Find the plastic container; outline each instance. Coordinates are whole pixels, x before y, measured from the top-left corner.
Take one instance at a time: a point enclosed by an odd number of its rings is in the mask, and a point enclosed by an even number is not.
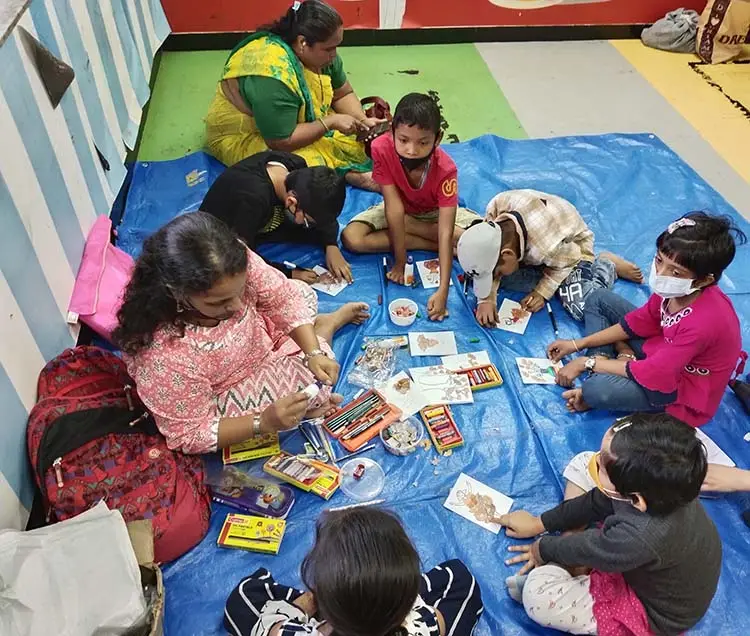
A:
[[[400,298],[392,301],[389,305],[389,316],[391,320],[395,325],[404,327],[409,326],[415,322],[418,311],[418,305],[412,300],[404,298]],[[396,310],[403,307],[410,309],[413,313],[409,316],[397,316],[395,313]]]
[[[409,417],[401,422],[395,422],[380,432],[380,438],[387,451],[394,455],[401,456],[406,456],[416,451],[418,447],[424,439],[424,428],[419,420],[413,417]],[[415,431],[414,440],[413,444],[397,446],[389,442],[388,438],[391,433],[391,429],[400,427],[401,426],[407,426]]]
[[[374,460],[364,457],[354,457],[345,463],[341,468],[341,481],[340,488],[349,497],[358,501],[368,501],[377,497],[383,491],[385,480],[385,475],[380,465]],[[354,474],[360,464],[364,466],[364,472],[359,479],[354,478]]]

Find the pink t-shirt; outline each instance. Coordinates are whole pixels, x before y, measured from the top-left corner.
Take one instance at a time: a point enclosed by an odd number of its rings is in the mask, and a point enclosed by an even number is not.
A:
[[[667,301],[653,293],[645,305],[627,314],[621,324],[629,335],[646,339],[643,349],[646,359],[628,362],[627,374],[647,391],[659,394],[655,403],[668,401],[670,396],[675,397],[665,409],[668,413],[693,426],[702,426],[714,416],[733,372],[736,368],[741,351],[741,334],[739,321],[731,301],[717,285],[711,285],[689,306],[674,315],[666,311]]]
[[[412,188],[395,148],[395,143],[392,134],[383,134],[371,144],[371,153],[373,161],[373,180],[380,185],[394,185],[399,189],[406,214],[417,215],[433,211],[440,207],[454,207],[458,205],[457,169],[455,163],[440,147],[436,148],[431,158],[427,176],[420,188]]]

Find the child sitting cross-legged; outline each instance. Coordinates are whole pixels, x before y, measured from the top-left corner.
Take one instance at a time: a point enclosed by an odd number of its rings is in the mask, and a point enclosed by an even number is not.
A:
[[[342,242],[350,251],[367,253],[393,251],[394,265],[387,274],[388,279],[404,285],[407,250],[429,250],[439,252],[440,285],[428,301],[427,310],[429,320],[444,320],[455,244],[463,230],[480,217],[476,213],[458,206],[457,168],[452,159],[439,146],[442,136],[440,109],[433,98],[426,94],[412,93],[402,98],[396,107],[392,124],[392,134],[384,134],[372,142],[373,178],[381,187],[384,201],[355,216],[342,232]]]
[[[542,625],[575,634],[680,634],[694,626],[707,611],[717,587],[722,559],[721,543],[716,528],[697,498],[707,469],[706,452],[694,429],[668,414],[635,414],[617,421],[604,435],[599,453],[579,453],[565,469],[567,501],[537,517],[520,510],[498,518],[511,538],[529,538],[549,532],[531,545],[511,546],[509,550],[521,553],[506,563],[525,563],[519,574],[507,579],[509,592],[515,600],[522,602],[530,618]]]
[[[224,624],[229,633],[240,636],[470,636],[483,610],[479,585],[461,561],[451,559],[421,576],[419,557],[398,519],[391,513],[370,506],[323,513],[317,523],[315,545],[302,562],[301,574],[308,591],[302,591],[276,583],[267,570],[261,569],[239,583],[227,601]]]

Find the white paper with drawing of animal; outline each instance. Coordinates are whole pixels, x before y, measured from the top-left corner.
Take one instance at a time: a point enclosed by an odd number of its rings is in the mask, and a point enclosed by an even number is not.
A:
[[[518,357],[516,360],[522,380],[525,384],[545,384],[552,385],[556,384],[556,371],[562,368],[562,362],[553,363],[552,361],[545,358],[526,358]]]
[[[449,356],[444,356],[440,359],[445,367],[452,371],[458,371],[464,369],[474,368],[480,366],[485,366],[491,364],[487,350]]]
[[[391,377],[388,381],[377,389],[384,397],[388,403],[397,407],[402,411],[402,419],[413,415],[421,409],[428,405],[429,403],[417,384],[409,377],[409,376],[403,371]]]
[[[531,316],[531,313],[521,308],[521,306],[518,302],[505,298],[502,303],[498,311],[498,320],[496,324],[497,328],[519,334],[524,334]]]
[[[442,365],[434,365],[425,367],[410,368],[409,372],[426,400],[426,405],[473,403],[473,395],[468,376],[454,373]]]
[[[341,292],[349,284],[344,280],[337,282],[328,270],[318,265],[317,265],[312,269],[319,277],[317,282],[311,285],[311,287],[324,293],[335,296]]]
[[[440,268],[438,259],[430,259],[423,261],[417,261],[416,264],[419,275],[422,282],[422,286],[426,289],[439,287],[440,281]],[[450,285],[453,284],[451,279]]]
[[[512,499],[465,474],[461,473],[451,490],[443,506],[480,526],[496,534],[501,530],[501,525],[490,520],[508,513],[513,505]]]
[[[433,355],[438,356],[457,354],[457,349],[454,332],[450,331],[443,331],[441,332],[410,332],[408,335],[409,339],[410,353],[413,356],[429,356]]]

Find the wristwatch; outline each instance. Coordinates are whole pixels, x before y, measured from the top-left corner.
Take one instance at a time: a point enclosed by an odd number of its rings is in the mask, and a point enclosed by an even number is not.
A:
[[[324,351],[316,348],[309,352],[305,354],[303,358],[303,362],[305,366],[309,366],[309,360],[314,357],[323,355],[324,356],[326,355]]]
[[[597,361],[595,357],[591,356],[586,359],[585,364],[585,369],[591,372],[594,372],[596,364]]]

